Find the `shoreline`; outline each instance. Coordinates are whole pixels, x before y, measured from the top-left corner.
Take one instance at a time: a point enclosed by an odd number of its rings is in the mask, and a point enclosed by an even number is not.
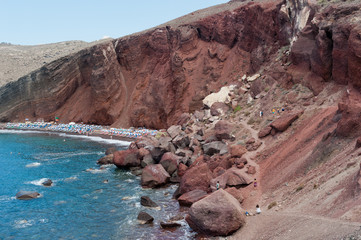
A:
[[[97,125],[75,124],[63,124],[41,123],[0,123],[0,130],[28,131],[37,131],[44,134],[48,133],[63,134],[75,136],[88,137],[99,137],[103,139],[112,140],[116,140],[130,143],[135,140],[140,138],[146,135],[155,135],[158,130],[138,129],[131,128],[125,129],[110,128],[106,126]]]

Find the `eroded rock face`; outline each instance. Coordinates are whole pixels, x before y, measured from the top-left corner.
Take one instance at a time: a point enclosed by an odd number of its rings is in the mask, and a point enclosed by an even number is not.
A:
[[[132,126],[139,126],[156,129],[164,128],[177,122],[182,113],[192,112],[203,107],[202,99],[213,91],[218,91],[228,81],[235,81],[238,75],[258,69],[263,60],[283,45],[288,44],[289,34],[286,29],[290,24],[279,9],[279,0],[265,4],[261,3],[249,4],[239,1],[224,6],[229,10],[212,15],[208,13],[201,20],[193,21],[188,20],[180,26],[173,22],[166,26],[111,41],[94,46],[50,63],[38,70],[0,89],[0,120],[4,121],[42,118],[46,121],[52,120],[55,116],[59,117],[61,122],[80,122],[127,127]]]
[[[212,235],[220,236],[225,236],[229,235],[240,228],[245,224],[245,217],[239,202],[231,195],[222,189],[220,189],[215,192],[201,200],[194,203],[189,210],[189,214],[186,218],[186,220],[192,229]]]

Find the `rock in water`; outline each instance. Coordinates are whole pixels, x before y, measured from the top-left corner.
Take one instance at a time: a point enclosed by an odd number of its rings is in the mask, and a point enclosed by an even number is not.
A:
[[[129,150],[125,150],[114,152],[113,157],[114,164],[119,168],[123,168],[136,167],[140,166],[140,160],[138,157],[138,150],[136,149],[127,149]]]
[[[41,184],[44,186],[52,186],[52,182],[53,183],[51,179],[48,179]]]
[[[180,223],[169,221],[171,222],[160,222],[161,227],[165,229],[166,228],[171,228],[180,227],[181,225]]]
[[[155,164],[153,165],[149,165],[144,168],[142,173],[141,180],[141,184],[142,186],[151,187],[151,188],[160,186],[165,184],[169,181],[170,177],[169,173],[165,170],[161,164]]]
[[[200,231],[212,235],[221,236],[225,236],[229,235],[237,230],[245,224],[245,217],[242,210],[240,203],[231,195],[222,189],[219,189],[210,195],[194,203],[191,207],[189,211],[189,215],[187,215],[186,220],[191,228],[197,231]]]
[[[37,192],[25,191],[20,191],[16,194],[16,198],[20,200],[27,200],[37,198],[41,195]]]
[[[153,222],[154,218],[150,215],[147,213],[143,211],[139,212],[137,219],[141,224],[149,224]]]
[[[158,204],[157,204],[153,201],[147,196],[141,196],[141,204],[142,206],[151,207],[159,207]]]
[[[97,160],[97,164],[102,165],[111,164],[115,163],[113,161],[113,154],[109,154]]]

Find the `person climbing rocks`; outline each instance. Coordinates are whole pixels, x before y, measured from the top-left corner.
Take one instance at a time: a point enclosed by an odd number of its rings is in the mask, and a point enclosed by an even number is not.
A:
[[[216,190],[218,190],[220,186],[219,181],[217,181],[216,186]]]
[[[259,214],[261,213],[261,210],[258,204],[256,206],[256,213]]]
[[[258,187],[257,186],[257,181],[255,177],[254,182],[254,188]]]

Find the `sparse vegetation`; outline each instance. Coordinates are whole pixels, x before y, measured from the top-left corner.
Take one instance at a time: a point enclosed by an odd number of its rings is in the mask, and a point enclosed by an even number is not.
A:
[[[236,113],[242,109],[243,108],[239,105],[237,105],[234,109],[234,113]]]
[[[276,206],[277,204],[277,202],[273,201],[275,202],[273,202],[268,205],[268,209],[272,209],[271,208]]]

